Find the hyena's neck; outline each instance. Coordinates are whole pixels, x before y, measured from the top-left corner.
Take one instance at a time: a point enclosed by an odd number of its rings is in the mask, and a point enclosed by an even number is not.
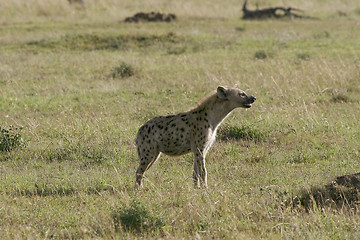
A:
[[[199,108],[204,109],[204,111],[207,115],[207,117],[212,129],[215,130],[234,108],[235,107],[231,106],[230,101],[221,99],[218,98],[216,94],[207,99]]]
[[[215,130],[222,122],[231,112],[234,108],[230,106],[229,102],[228,100],[224,100],[217,98],[212,107],[208,109],[209,121]]]

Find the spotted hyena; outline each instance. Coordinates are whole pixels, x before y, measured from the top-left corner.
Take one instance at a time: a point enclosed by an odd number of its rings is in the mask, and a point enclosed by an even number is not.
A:
[[[147,122],[139,129],[136,140],[138,154],[140,159],[140,163],[136,173],[136,183],[142,187],[142,179],[145,171],[151,167],[153,163],[157,160],[161,153],[172,156],[176,156],[188,153],[193,151],[194,157],[194,163],[193,178],[195,187],[207,186],[207,172],[205,166],[205,157],[208,151],[215,139],[217,128],[233,109],[240,107],[245,108],[250,108],[252,103],[257,99],[253,96],[248,95],[243,91],[236,88],[228,88],[219,86],[215,92],[202,101],[195,107],[188,111],[172,115],[155,117]]]

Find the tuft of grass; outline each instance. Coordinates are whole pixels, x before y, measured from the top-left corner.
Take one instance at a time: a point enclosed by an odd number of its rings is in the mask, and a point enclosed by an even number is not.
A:
[[[170,47],[167,51],[168,54],[173,55],[178,55],[182,54],[186,52],[187,48],[186,46],[177,46],[173,47]]]
[[[0,126],[0,152],[7,152],[11,151],[16,148],[21,146],[24,145],[24,142],[20,133],[18,132],[23,128],[19,128],[12,126],[11,125],[9,129],[4,128]]]
[[[301,148],[300,149],[296,149],[295,151],[290,158],[290,162],[297,163],[295,164],[307,163],[311,162],[313,159],[312,153],[307,151],[303,151],[305,150]]]
[[[265,51],[264,50],[260,50],[256,52],[255,51],[254,57],[257,59],[266,59],[268,57]]]
[[[222,141],[236,140],[257,141],[262,141],[266,139],[267,133],[261,131],[255,126],[248,125],[240,126],[225,125],[220,127],[218,134],[219,139],[224,140]]]
[[[138,233],[152,232],[152,231],[161,229],[165,224],[164,219],[152,213],[148,209],[143,203],[136,199],[134,199],[129,207],[118,210],[114,210],[111,215],[114,222],[115,230],[118,231],[120,230],[120,226],[126,231]]]
[[[322,31],[320,31],[313,34],[313,38],[316,39],[326,39],[331,37],[330,33],[326,30]]]
[[[311,58],[310,54],[306,53],[297,53],[296,56],[298,59],[303,60],[310,60],[310,56]]]
[[[135,71],[133,67],[131,65],[124,62],[121,62],[119,66],[115,67],[112,72],[112,77],[115,78],[121,77],[122,78],[126,78],[134,75]]]
[[[243,32],[247,29],[244,27],[242,27],[238,26],[240,27],[235,27],[235,30],[239,32]]]
[[[335,93],[337,94],[333,94],[331,98],[331,102],[338,103],[344,103],[351,102],[351,98],[348,96],[344,94],[340,93]]]

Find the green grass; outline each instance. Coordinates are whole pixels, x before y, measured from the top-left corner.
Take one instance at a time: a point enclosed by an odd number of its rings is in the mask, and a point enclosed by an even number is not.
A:
[[[244,21],[240,18],[238,1],[215,1],[211,4],[200,1],[171,2],[163,0],[113,2],[88,0],[84,6],[73,6],[64,1],[23,1],[0,2],[0,127],[8,132],[14,147],[0,152],[0,231],[3,239],[88,239],[92,238],[117,239],[191,239],[195,238],[214,239],[354,239],[360,238],[358,204],[317,204],[318,193],[326,195],[325,189],[339,175],[360,172],[360,106],[360,54],[359,1],[289,1],[288,6],[301,8],[319,20],[269,21]],[[192,182],[192,154],[171,158],[163,155],[146,174],[143,189],[136,189],[134,185],[138,160],[134,141],[138,128],[147,120],[158,115],[185,111],[219,85],[237,86],[258,98],[251,109],[236,109],[225,121],[219,131],[219,137],[207,156],[208,189],[194,189]],[[125,24],[122,20],[136,12],[153,10],[176,13],[176,22]],[[283,5],[282,1],[259,1],[260,7]],[[350,194],[341,196],[359,197],[350,189]],[[301,204],[294,204],[294,198]]]

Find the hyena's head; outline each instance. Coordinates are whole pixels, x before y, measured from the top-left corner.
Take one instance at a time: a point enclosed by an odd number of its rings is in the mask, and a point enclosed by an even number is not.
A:
[[[248,95],[243,91],[239,89],[235,88],[227,88],[222,86],[218,86],[217,91],[217,96],[221,99],[228,100],[234,108],[239,107],[246,108],[250,108],[255,101],[256,99],[254,96]]]

